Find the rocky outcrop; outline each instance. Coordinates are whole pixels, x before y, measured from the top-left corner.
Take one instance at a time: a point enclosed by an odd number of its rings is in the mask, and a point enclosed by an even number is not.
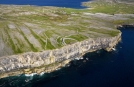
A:
[[[114,37],[96,38],[90,38],[86,40],[69,45],[67,45],[61,48],[52,50],[48,50],[41,52],[30,52],[22,54],[9,56],[5,56],[0,58],[0,78],[6,77],[9,76],[21,74],[26,73],[24,74],[36,73],[47,72],[51,72],[59,68],[60,67],[64,66],[70,62],[68,61],[70,61],[75,58],[81,56],[85,54],[83,53],[95,51],[100,49],[104,49],[108,51],[109,51],[120,41],[121,37],[121,33],[118,34],[118,35]]]

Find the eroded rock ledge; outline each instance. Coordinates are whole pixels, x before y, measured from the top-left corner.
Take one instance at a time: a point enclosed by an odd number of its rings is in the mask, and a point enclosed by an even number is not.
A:
[[[48,73],[58,69],[59,68],[64,66],[68,63],[75,58],[83,55],[87,52],[92,52],[100,49],[104,49],[110,51],[121,39],[121,33],[116,28],[120,27],[129,26],[128,24],[134,24],[134,15],[133,11],[134,5],[129,3],[124,2],[120,3],[120,2],[125,0],[94,0],[91,2],[84,2],[83,5],[89,7],[89,9],[85,9],[81,10],[68,8],[48,7],[28,6],[0,5],[0,42],[1,46],[0,47],[0,78],[22,74],[28,74],[35,73],[39,74],[42,72]],[[131,1],[133,0],[128,0]]]
[[[38,73],[38,74],[42,72],[51,72],[61,67],[66,65],[67,64],[73,59],[80,56],[84,55],[84,53],[88,52],[92,52],[100,49],[104,49],[108,51],[110,51],[121,39],[121,34],[120,32],[117,36],[113,37],[108,37],[94,38],[90,38],[80,42],[77,42],[73,44],[65,46],[59,49],[52,50],[48,50],[41,52],[29,52],[17,55],[8,56],[0,57],[0,78],[2,78],[15,75],[22,74]]]

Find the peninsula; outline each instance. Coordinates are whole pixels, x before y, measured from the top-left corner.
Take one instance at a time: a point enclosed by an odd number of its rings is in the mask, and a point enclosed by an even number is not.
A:
[[[121,32],[116,27],[122,27],[122,25],[134,25],[134,3],[132,0],[125,2],[125,0],[95,0],[88,2],[81,3],[89,8],[82,9],[62,8],[58,7],[38,6],[31,6],[25,5],[27,6],[7,5],[0,5],[0,78],[22,74],[28,74],[35,73],[39,74],[42,72],[48,73],[53,71],[64,66],[77,57],[80,57],[86,53],[91,52],[102,49],[109,51],[121,40]]]

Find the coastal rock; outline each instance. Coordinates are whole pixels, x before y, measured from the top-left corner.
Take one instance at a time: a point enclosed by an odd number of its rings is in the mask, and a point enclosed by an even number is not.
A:
[[[28,74],[33,73],[50,72],[51,72],[61,67],[66,65],[67,64],[72,60],[83,55],[87,52],[92,52],[97,50],[104,49],[108,51],[109,51],[120,41],[121,37],[121,33],[118,34],[118,35],[114,37],[102,38],[94,38],[96,39],[90,38],[86,40],[69,45],[63,47],[59,49],[49,50],[48,50],[41,52],[30,52],[22,54],[10,56],[5,56],[0,58],[0,78],[6,77],[9,76],[21,74],[26,73]]]

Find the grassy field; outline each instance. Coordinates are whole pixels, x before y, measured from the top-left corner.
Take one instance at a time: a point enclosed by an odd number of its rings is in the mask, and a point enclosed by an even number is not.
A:
[[[27,6],[19,6],[11,5],[13,6],[5,5],[0,5],[0,45],[1,43],[0,49],[3,53],[0,54],[0,56],[3,56],[15,54],[26,52],[31,52],[29,51],[37,52],[45,50],[50,50],[54,49],[59,48],[66,45],[75,43],[75,42],[84,40],[90,38],[107,37],[111,37],[115,36],[120,32],[116,29],[117,25],[120,25],[126,23],[131,24],[129,23],[134,23],[134,16],[133,14],[134,10],[134,5],[121,3],[110,3],[91,2],[87,2],[82,4],[86,6],[93,7],[90,9],[75,9],[67,8],[49,7]],[[117,14],[122,14],[120,15],[115,15]],[[121,15],[124,14],[126,15]]]
[[[89,12],[96,13],[101,12],[99,13],[113,14],[134,14],[134,2],[130,4],[131,3],[124,3],[126,2],[122,3],[116,2],[110,3],[112,2],[105,2],[100,0],[98,1],[87,2],[83,3],[83,5],[88,7],[92,9],[89,10]]]

